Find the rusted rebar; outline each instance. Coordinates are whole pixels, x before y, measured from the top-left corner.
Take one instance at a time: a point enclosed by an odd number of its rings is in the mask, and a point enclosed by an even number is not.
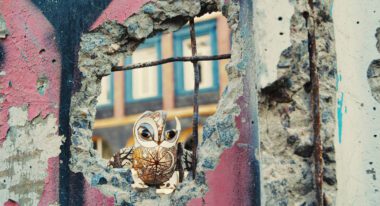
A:
[[[210,61],[214,60],[227,59],[231,58],[231,54],[221,54],[223,55],[204,56],[200,56],[180,57],[172,57],[155,61],[140,63],[132,64],[124,66],[116,66],[112,68],[112,71],[119,71],[130,70],[140,68],[155,66],[173,62],[184,61],[184,62],[189,61],[193,62],[196,61]]]
[[[182,164],[183,154],[184,156],[183,152],[183,148],[182,143],[178,143],[177,148],[177,158],[176,167],[179,173],[179,182],[182,182],[184,177],[184,170]]]
[[[316,40],[315,33],[317,24],[316,17],[314,9],[313,0],[307,0],[310,8],[311,16],[305,11],[304,15],[308,29],[308,41],[309,61],[310,67],[311,93],[311,106],[313,126],[314,140],[314,153],[315,173],[316,195],[317,206],[324,206],[323,195],[323,159],[322,155],[323,151],[322,143],[320,133],[321,126],[320,109],[320,105],[319,98],[320,100],[319,85],[319,74],[317,64],[317,57]]]
[[[197,158],[198,136],[198,119],[199,117],[198,112],[199,108],[198,101],[199,86],[200,76],[200,72],[198,62],[197,60],[193,60],[192,63],[193,63],[194,71],[194,83],[193,104],[193,134],[192,163],[192,167],[193,179],[195,179],[196,175]],[[192,51],[192,55],[193,57],[197,55],[197,49],[195,32],[194,23],[194,19],[189,20],[190,29],[191,47]]]

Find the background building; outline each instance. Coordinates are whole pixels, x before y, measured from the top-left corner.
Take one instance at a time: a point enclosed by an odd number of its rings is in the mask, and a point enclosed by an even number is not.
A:
[[[93,135],[94,147],[101,153],[103,158],[108,159],[121,148],[133,145],[132,130],[135,119],[145,111],[164,110],[168,112],[168,119],[172,121],[175,115],[180,119],[182,127],[180,141],[183,141],[192,135],[193,94],[194,78],[192,62],[176,62],[152,67],[114,73],[102,79],[102,90],[98,100],[97,112]],[[189,30],[189,26],[185,26],[179,30],[171,33],[162,33],[146,40],[143,44],[139,46],[132,56],[128,56],[122,61],[124,65],[157,60],[174,56],[191,56],[191,48]],[[223,89],[227,83],[225,67],[226,59],[216,61],[200,61],[200,90],[199,94],[200,114],[199,136],[202,136],[202,125],[208,116],[214,113],[216,109],[216,104]],[[201,18],[196,18],[195,25],[198,55],[214,55],[230,53],[230,32],[225,18],[219,12],[202,16]]]

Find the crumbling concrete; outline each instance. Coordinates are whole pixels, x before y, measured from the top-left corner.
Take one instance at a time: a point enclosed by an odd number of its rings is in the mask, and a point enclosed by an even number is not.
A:
[[[9,121],[8,119],[9,128],[6,139],[3,143],[0,149],[0,204],[5,203],[9,199],[16,202],[21,205],[37,205],[40,201],[45,185],[45,180],[47,176],[48,162],[49,158],[58,156],[62,139],[57,133],[57,127],[56,123],[57,119],[51,115],[44,118],[37,116],[32,121],[28,121],[28,107],[11,107],[9,110]]]
[[[260,101],[260,131],[262,162],[262,174],[265,199],[265,205],[315,205],[314,160],[313,156],[314,148],[310,99],[311,99],[310,67],[308,46],[309,42],[305,17],[306,12],[312,14],[306,1],[300,2],[290,1],[294,8],[294,13],[290,21],[290,32],[291,46],[283,50],[277,65],[277,81],[262,89]],[[316,20],[317,67],[319,68],[320,82],[320,104],[322,121],[321,132],[321,137],[323,141],[324,177],[323,189],[326,196],[327,205],[334,205],[336,193],[335,154],[333,141],[335,128],[335,76],[336,72],[333,24],[330,10],[332,5],[331,1],[315,4],[315,9],[318,16]]]
[[[107,195],[115,197],[115,205],[130,203],[137,205],[149,205],[153,201],[159,205],[184,205],[191,199],[203,196],[208,190],[204,173],[215,168],[224,149],[231,147],[240,135],[235,125],[235,118],[240,114],[240,109],[236,102],[242,94],[243,87],[242,80],[246,68],[237,66],[243,61],[238,58],[242,56],[241,45],[244,40],[242,36],[237,35],[239,31],[238,22],[239,3],[231,1],[227,4],[214,0],[186,0],[166,1],[160,0],[150,2],[142,6],[141,10],[128,18],[123,25],[113,22],[106,22],[88,34],[83,35],[79,55],[79,66],[82,77],[81,82],[81,87],[72,98],[70,117],[70,123],[72,131],[72,142],[71,149],[72,155],[70,167],[72,171],[83,173],[87,181]],[[219,103],[217,114],[209,118],[204,128],[203,141],[200,146],[196,180],[187,179],[176,189],[175,193],[169,196],[157,196],[154,188],[150,188],[146,191],[137,191],[131,188],[131,173],[129,169],[108,169],[105,162],[92,148],[92,127],[95,117],[97,98],[100,92],[100,78],[111,73],[111,67],[117,65],[121,54],[131,54],[144,39],[152,36],[159,32],[177,30],[191,18],[202,15],[208,12],[222,11],[227,18],[232,31],[232,59],[227,68],[230,82]]]
[[[370,88],[371,88],[371,92],[375,100],[380,103],[380,59],[379,59],[372,61],[368,69],[367,76]],[[378,28],[376,32],[375,36],[377,39],[377,43],[376,45],[377,49],[379,52],[380,54],[380,28]]]

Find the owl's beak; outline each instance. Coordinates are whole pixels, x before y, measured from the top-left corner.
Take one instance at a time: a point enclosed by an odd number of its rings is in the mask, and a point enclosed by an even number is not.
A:
[[[161,139],[161,137],[157,142],[158,146],[159,145],[163,142]]]

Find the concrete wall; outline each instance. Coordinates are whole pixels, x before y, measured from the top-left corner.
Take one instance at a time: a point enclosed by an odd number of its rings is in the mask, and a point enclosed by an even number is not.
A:
[[[337,156],[337,166],[338,188],[337,204],[342,205],[380,205],[380,181],[379,177],[380,165],[379,159],[380,151],[380,124],[379,77],[380,68],[378,62],[380,58],[380,1],[365,0],[359,5],[356,1],[336,0],[332,11],[334,15],[334,23],[336,42],[338,77],[337,82],[337,136],[336,140]]]
[[[0,105],[0,205],[147,205],[206,205],[315,205],[315,196],[312,119],[310,109],[309,39],[307,34],[310,24],[306,24],[305,11],[312,13],[308,5],[300,1],[270,1],[258,0],[224,1],[202,0],[158,1],[143,6],[148,0],[122,0],[80,1],[0,0],[0,12],[4,20],[0,22]],[[171,30],[181,27],[188,18],[219,9],[226,17],[232,32],[232,58],[226,68],[229,82],[220,100],[217,112],[204,124],[204,139],[199,150],[198,178],[194,181],[188,178],[172,196],[157,196],[152,189],[145,192],[137,192],[130,188],[130,174],[128,169],[111,171],[105,169],[105,164],[91,148],[90,140],[95,113],[96,100],[100,86],[99,78],[110,73],[111,64],[117,64],[119,55],[125,52],[130,53],[145,37],[154,35],[159,30]],[[378,205],[380,184],[377,174],[380,165],[376,158],[379,154],[379,64],[380,40],[379,3],[374,0],[357,1],[336,0],[315,2],[316,17],[312,26],[316,26],[317,65],[320,70],[320,94],[324,167],[323,184],[326,205]]]

